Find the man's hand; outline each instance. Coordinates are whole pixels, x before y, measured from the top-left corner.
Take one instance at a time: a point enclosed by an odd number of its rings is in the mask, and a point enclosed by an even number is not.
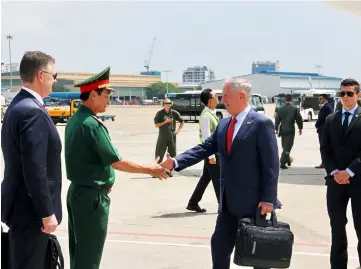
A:
[[[58,225],[58,222],[54,214],[50,216],[42,219],[43,224],[42,231],[44,233],[49,234],[55,231]]]
[[[173,118],[167,118],[167,120],[165,120],[165,123],[171,123],[173,120]]]
[[[261,214],[262,215],[269,214],[267,213],[272,213],[273,209],[273,205],[268,203],[262,202],[260,202],[258,206],[258,207],[262,207]]]
[[[173,133],[174,135],[178,135],[180,131],[180,129],[178,129],[174,132]]]
[[[210,158],[209,161],[210,164],[216,164],[216,158]]]
[[[350,176],[348,172],[344,170],[336,172],[332,175],[334,176],[334,180],[339,184],[349,184],[350,182],[349,180]]]
[[[160,165],[165,168],[169,170],[170,171],[174,169],[174,162],[169,153],[167,153],[166,156],[166,160],[161,163]]]
[[[157,178],[161,180],[163,179],[167,179],[169,177],[167,173],[169,173],[169,170],[165,168],[158,164],[160,157],[158,156],[155,161],[155,164],[153,165],[148,166],[149,172],[150,175]]]
[[[302,135],[302,130],[301,129],[298,131],[299,135]]]

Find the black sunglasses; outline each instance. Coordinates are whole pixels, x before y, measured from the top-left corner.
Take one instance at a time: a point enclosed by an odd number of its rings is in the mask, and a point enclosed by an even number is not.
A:
[[[43,70],[40,70],[43,72],[49,74],[53,77],[53,78],[55,81],[57,77],[57,73],[53,74],[47,71]]]
[[[169,102],[167,102],[163,104],[167,105],[171,105],[173,103]]]
[[[342,98],[343,97],[347,94],[347,96],[352,97],[356,94],[355,93],[351,91],[346,91],[348,92],[344,91],[340,91],[339,94]]]

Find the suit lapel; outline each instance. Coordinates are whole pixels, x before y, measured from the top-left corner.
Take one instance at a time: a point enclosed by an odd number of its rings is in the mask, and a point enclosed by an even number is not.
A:
[[[334,120],[334,128],[335,132],[339,137],[342,141],[343,139],[342,123],[341,118],[342,120],[342,111],[337,111],[339,112],[336,112]]]
[[[242,138],[246,133],[254,121],[255,116],[253,111],[251,109],[247,115],[242,123],[242,124],[237,133],[232,143],[230,153],[230,157],[232,156],[235,146],[235,145],[238,141],[242,139]]]
[[[49,114],[46,110],[44,106],[39,102],[37,98],[28,92],[23,89],[22,88],[21,93],[22,95],[28,98],[31,98],[43,111],[46,115],[48,120],[49,120],[50,124],[55,132],[58,138],[59,143],[61,144],[61,142],[59,134],[54,124],[54,123]]]
[[[361,107],[358,106],[352,118],[346,133],[345,136],[346,137],[350,131],[358,121],[360,119],[361,115]]]

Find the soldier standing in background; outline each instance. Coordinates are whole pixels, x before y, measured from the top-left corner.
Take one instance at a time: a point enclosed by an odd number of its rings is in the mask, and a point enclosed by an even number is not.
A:
[[[171,109],[172,102],[168,99],[164,99],[163,104],[162,102],[164,108],[156,113],[154,120],[155,127],[159,129],[159,133],[156,146],[155,155],[156,158],[159,157],[159,163],[162,162],[164,155],[167,150],[172,158],[176,156],[176,137],[184,126],[184,121],[177,110]],[[181,123],[176,131],[176,122],[180,122]],[[169,176],[173,176],[170,173]]]
[[[276,134],[278,134],[281,138],[282,149],[283,149],[280,160],[280,169],[285,169],[289,168],[285,165],[291,166],[293,159],[289,156],[294,143],[295,133],[295,122],[297,123],[299,131],[299,135],[303,134],[302,133],[303,125],[303,120],[298,108],[292,105],[292,95],[286,95],[285,97],[286,105],[279,108],[276,114],[275,125]]]

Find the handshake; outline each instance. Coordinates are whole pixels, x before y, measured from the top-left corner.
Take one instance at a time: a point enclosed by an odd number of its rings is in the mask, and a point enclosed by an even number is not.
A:
[[[148,174],[152,175],[152,176],[157,178],[161,180],[163,179],[167,179],[169,176],[170,171],[174,169],[174,163],[172,158],[171,158],[169,153],[167,153],[166,156],[166,161],[165,159],[162,163],[158,164],[160,157],[158,156],[155,161],[156,164],[148,166]]]

